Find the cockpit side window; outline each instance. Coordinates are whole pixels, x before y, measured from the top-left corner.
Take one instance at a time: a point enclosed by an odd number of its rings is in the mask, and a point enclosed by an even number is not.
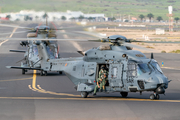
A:
[[[146,63],[140,63],[138,64],[137,65],[137,75],[139,76],[143,73],[150,73],[152,70],[148,64]]]
[[[51,59],[55,59],[54,51],[53,48],[52,48],[48,46],[46,47],[47,49],[48,54],[50,58]]]
[[[136,64],[132,63],[128,64],[128,77],[135,77],[137,73],[136,72]]]

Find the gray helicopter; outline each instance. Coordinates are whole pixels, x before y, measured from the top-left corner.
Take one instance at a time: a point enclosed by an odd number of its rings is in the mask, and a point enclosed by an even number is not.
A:
[[[46,50],[48,54],[51,59],[55,59],[60,58],[60,55],[58,49],[59,49],[58,46],[56,39],[56,34],[54,34],[54,29],[50,29],[50,27],[45,25],[41,25],[43,26],[36,26],[34,31],[32,31],[37,33],[28,33],[27,36],[27,40],[25,41],[21,41],[20,44],[22,46],[28,47],[26,51],[18,50],[10,50],[10,52],[15,52],[24,53],[24,58],[16,63],[17,63],[21,62],[21,66],[12,66],[8,68],[18,69],[22,69],[22,74],[24,74],[29,70],[41,70],[41,66],[40,61],[41,63],[41,58],[39,58],[39,54],[38,51],[37,46],[34,42],[36,41],[32,40],[35,38],[40,40],[37,41],[45,43],[46,45]],[[42,75],[47,75],[47,72],[42,71],[41,74]],[[53,39],[55,40],[48,41],[48,39]],[[41,39],[46,39],[46,41],[42,41]],[[61,75],[61,72],[60,73]]]
[[[82,57],[53,59],[51,59],[48,55],[46,51],[46,45],[42,42],[36,42],[37,47],[39,52],[39,57],[42,58],[41,63],[41,70],[46,71],[63,71],[67,76],[75,85],[75,89],[80,92],[82,97],[85,98],[91,93],[93,92],[96,85],[96,83],[100,69],[100,66],[104,65],[108,67],[107,71],[109,71],[107,84],[105,86],[106,92],[120,92],[123,98],[128,96],[128,92],[139,92],[141,93],[145,91],[151,91],[154,93],[150,95],[150,99],[158,99],[160,98],[159,94],[164,94],[167,88],[170,81],[163,73],[157,62],[153,57],[153,53],[150,60],[144,54],[139,51],[133,50],[129,47],[123,46],[122,43],[125,42],[130,42],[126,37],[118,35],[112,35],[114,36],[109,36],[107,40],[111,42],[111,45],[100,46],[97,48],[93,48],[84,52],[79,51],[80,54],[85,55]]]

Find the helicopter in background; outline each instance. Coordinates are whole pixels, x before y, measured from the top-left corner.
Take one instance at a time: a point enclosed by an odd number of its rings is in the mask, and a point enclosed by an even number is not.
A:
[[[41,70],[41,66],[40,64],[41,60],[39,57],[38,49],[36,44],[33,43],[36,41],[32,40],[33,38],[42,39],[47,39],[46,41],[38,40],[43,43],[46,44],[46,49],[48,54],[51,59],[55,59],[60,58],[59,49],[56,39],[55,29],[51,28],[49,26],[48,27],[46,22],[46,25],[42,25],[36,26],[35,28],[23,27],[19,27],[22,28],[28,29],[31,31],[27,31],[31,33],[28,33],[27,36],[27,40],[20,41],[20,45],[23,46],[27,47],[27,50],[10,50],[10,52],[13,52],[24,53],[24,58],[16,63],[17,63],[21,62],[21,66],[13,66],[10,68],[17,69],[22,69],[22,74],[24,74],[29,70]],[[41,75],[47,75],[47,72],[41,72]],[[11,26],[3,24],[3,26],[12,27],[18,27],[16,26]],[[47,40],[50,39],[54,39],[50,41]],[[61,75],[61,72],[60,73]]]
[[[26,51],[16,50],[10,50],[10,52],[17,52],[24,53],[24,58],[21,60],[15,63],[21,62],[21,66],[13,66],[10,68],[17,69],[22,69],[22,74],[24,74],[29,70],[41,70],[41,66],[40,61],[41,63],[41,58],[39,58],[39,53],[37,47],[37,46],[38,45],[34,44],[34,41],[30,39],[35,38],[42,38],[42,34],[40,35],[41,37],[40,37],[34,33],[29,33],[28,32],[27,37],[29,40],[25,41],[21,41],[20,44],[21,45],[27,47],[27,49]],[[60,58],[59,49],[57,42],[55,39],[56,39],[56,35],[54,34],[49,34],[45,37],[48,37],[48,38],[45,38],[48,40],[46,41],[39,41],[42,42],[45,44],[46,44],[46,48],[45,48],[48,54],[51,59],[56,59]],[[41,76],[43,75],[47,75],[47,72],[41,72]],[[48,41],[49,37],[50,38],[50,39],[54,39],[54,41]],[[61,72],[60,73],[61,75]]]
[[[100,68],[103,65],[107,66],[109,74],[107,84],[105,85],[106,91],[111,92],[120,92],[123,98],[128,96],[128,92],[139,92],[141,93],[145,91],[151,91],[154,93],[150,95],[150,99],[158,99],[160,98],[159,94],[164,94],[167,88],[170,81],[163,73],[156,60],[154,58],[152,53],[151,59],[146,58],[144,54],[139,51],[128,49],[131,47],[124,46],[123,43],[130,42],[126,37],[118,35],[108,36],[107,41],[113,43],[110,45],[100,46],[97,48],[93,48],[84,52],[78,52],[83,55],[83,57],[65,58],[53,59],[49,58],[45,48],[47,48],[45,44],[37,41],[36,43],[39,53],[39,57],[42,58],[41,63],[41,70],[46,71],[63,71],[67,76],[75,85],[75,89],[81,93],[81,97],[85,98],[94,91],[99,74]]]

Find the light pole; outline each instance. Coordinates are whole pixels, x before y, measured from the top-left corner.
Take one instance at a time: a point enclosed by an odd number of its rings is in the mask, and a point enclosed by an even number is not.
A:
[[[169,21],[169,33],[172,33],[173,31],[173,13],[172,15],[173,7],[172,6],[168,6],[169,15],[168,13]]]

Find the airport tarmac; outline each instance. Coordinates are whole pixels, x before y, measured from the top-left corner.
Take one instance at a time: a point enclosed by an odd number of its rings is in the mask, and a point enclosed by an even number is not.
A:
[[[7,69],[6,66],[16,66],[21,64],[19,63],[15,63],[23,58],[23,53],[10,53],[9,50],[14,49],[24,50],[26,48],[19,45],[19,41],[6,40],[0,47],[0,116],[0,120],[72,120],[72,119],[76,120],[93,119],[97,120],[101,119],[106,120],[145,120],[179,120],[180,116],[180,54],[160,53],[153,54],[155,58],[161,66],[162,61],[165,63],[162,69],[164,73],[168,78],[172,80],[169,87],[166,91],[165,95],[160,95],[160,100],[150,100],[149,95],[153,92],[143,92],[141,96],[139,93],[129,93],[128,98],[122,98],[120,93],[97,93],[97,96],[93,96],[90,94],[88,98],[81,98],[79,93],[74,88],[74,84],[67,78],[65,74],[60,75],[57,73],[50,72],[47,76],[40,76],[40,71],[29,71],[24,75],[21,74],[21,70]],[[82,50],[87,50],[93,47],[97,47],[103,43],[91,42],[72,42],[68,41],[66,42],[58,42],[60,49],[60,53],[61,57],[79,57],[82,56],[75,51]],[[71,36],[67,31],[63,31],[63,34],[58,32],[58,38],[73,38],[81,36],[81,34],[73,33]],[[0,27],[1,33],[13,32],[14,28]],[[18,34],[13,34],[11,38],[25,38],[27,34],[26,33]],[[150,53],[145,53],[146,57],[150,57]],[[33,26],[36,24],[31,24],[29,26]],[[23,31],[18,29],[15,31]],[[83,37],[87,37],[84,34]]]

